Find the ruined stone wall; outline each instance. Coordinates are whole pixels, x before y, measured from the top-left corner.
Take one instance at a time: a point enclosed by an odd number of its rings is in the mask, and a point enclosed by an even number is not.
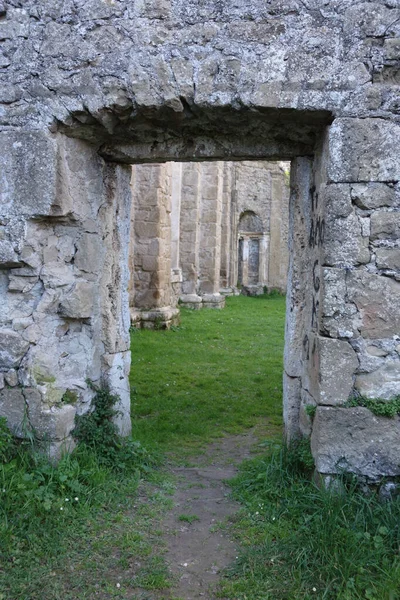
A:
[[[285,416],[287,433],[300,432],[301,402],[316,402],[316,418],[307,424],[318,472],[328,475],[346,469],[371,480],[399,475],[400,420],[374,416],[367,408],[342,406],[349,389],[388,399],[399,393],[399,232],[400,128],[398,89],[400,50],[400,8],[397,1],[304,0],[217,0],[86,1],[7,0],[0,22],[1,237],[0,241],[1,295],[0,370],[12,383],[1,392],[1,410],[12,420],[15,409],[20,416],[31,402],[30,420],[38,413],[37,429],[57,443],[68,438],[75,406],[81,410],[91,402],[84,376],[108,376],[121,391],[128,417],[128,276],[129,170],[116,165],[174,160],[293,160],[297,165],[292,181],[290,245],[292,249],[287,314],[287,347],[292,340],[293,352],[286,351]],[[96,243],[101,265],[84,269],[76,254],[87,243]],[[76,405],[66,401],[65,390],[74,389],[80,398]],[[65,400],[49,405],[49,393]],[[47,430],[42,418],[55,426]]]

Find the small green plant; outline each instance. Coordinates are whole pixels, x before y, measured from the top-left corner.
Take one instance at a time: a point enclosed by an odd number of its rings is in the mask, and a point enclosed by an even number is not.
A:
[[[200,520],[198,516],[193,514],[194,515],[188,514],[182,514],[178,516],[178,520],[182,522],[185,522],[191,524],[196,521],[198,521]]]
[[[316,405],[308,404],[305,407],[305,413],[311,418],[309,419],[314,419],[316,413],[317,407]]]
[[[349,407],[355,407],[360,406],[369,409],[373,414],[390,418],[394,418],[398,414],[400,414],[400,395],[397,396],[389,400],[378,398],[370,398],[360,395],[352,395],[344,406]]]
[[[0,417],[0,463],[5,463],[9,461],[15,452],[15,443],[14,438],[7,425],[7,421],[4,417]]]
[[[143,470],[149,470],[154,463],[154,458],[150,456],[140,443],[129,438],[124,438],[120,436],[114,420],[119,413],[115,406],[120,400],[118,396],[111,393],[107,386],[97,387],[90,382],[91,387],[96,392],[92,402],[93,408],[91,412],[76,417],[76,426],[73,432],[74,437],[80,445],[94,451],[100,463],[107,467],[119,470],[136,470],[139,466]]]
[[[76,404],[77,400],[78,400],[78,395],[76,391],[71,389],[67,389],[63,395],[61,401],[64,404]]]

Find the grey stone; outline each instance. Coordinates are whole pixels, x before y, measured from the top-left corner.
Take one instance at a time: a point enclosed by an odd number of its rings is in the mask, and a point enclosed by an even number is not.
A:
[[[400,475],[399,449],[400,445],[400,417],[390,418],[374,416],[368,409],[361,407],[351,408],[321,407],[317,408],[311,440],[311,446],[317,469],[322,474],[333,474],[348,471],[374,480],[385,476],[390,477]]]
[[[400,270],[400,248],[382,247],[384,248],[378,248],[375,250],[376,256],[376,264],[378,268],[391,270],[398,271]]]
[[[358,366],[358,362],[356,354],[348,342],[340,340],[320,337],[318,342],[320,357],[320,396],[319,403],[325,405],[340,405],[347,401],[353,388],[353,382],[354,374]]]
[[[0,390],[2,390],[3,389],[5,385],[4,374],[2,373],[0,373]]]
[[[29,347],[29,343],[22,339],[22,337],[16,332],[11,329],[4,328],[0,330],[0,363],[3,368],[10,369],[18,367],[24,355]]]
[[[11,387],[13,387],[17,386],[18,382],[18,375],[16,370],[15,369],[11,369],[4,374],[4,379],[7,385]]]
[[[400,212],[393,212],[375,211],[371,217],[371,240],[378,240],[385,239],[394,240],[398,240],[400,237]]]
[[[395,188],[386,184],[372,182],[374,183],[354,184],[351,185],[351,197],[354,203],[361,209],[372,209],[395,206],[399,201],[398,195]]]
[[[371,274],[361,270],[355,270],[349,274],[347,288],[348,300],[355,304],[360,313],[361,321],[359,329],[362,335],[372,339],[396,336],[400,330],[400,283],[390,278],[374,274]]]
[[[2,184],[0,192],[0,207],[3,214],[15,215],[20,217],[24,215],[29,216],[48,214],[55,197],[56,189],[56,148],[54,139],[46,133],[37,131],[1,131],[0,136],[0,145],[2,149],[0,160],[0,171],[2,175]]]
[[[95,289],[92,283],[82,281],[78,281],[71,290],[62,297],[59,308],[59,311],[62,316],[77,319],[85,319],[93,316],[93,309]]]
[[[330,141],[331,162],[329,168],[329,179],[334,182],[364,182],[372,181],[391,182],[400,180],[400,149],[397,140],[400,135],[400,124],[391,123],[383,119],[337,119],[331,127],[329,135]]]
[[[386,360],[382,366],[372,372],[359,374],[356,379],[355,386],[361,395],[370,398],[375,398],[390,399],[397,396],[400,396],[400,359],[395,360]]]
[[[29,422],[40,438],[48,441],[57,440],[64,440],[70,435],[75,426],[76,407],[69,404],[54,406],[48,408],[43,402],[40,394],[36,390],[27,388],[24,393],[28,407]],[[66,390],[59,390],[61,395]]]
[[[6,417],[8,426],[13,433],[18,436],[23,436],[24,430],[28,427],[26,410],[27,410],[25,399],[21,389],[15,388],[3,389],[0,392],[0,416]]]
[[[75,256],[75,265],[83,271],[91,273],[98,273],[102,262],[102,244],[98,235],[85,233],[77,243],[76,245],[77,249]]]

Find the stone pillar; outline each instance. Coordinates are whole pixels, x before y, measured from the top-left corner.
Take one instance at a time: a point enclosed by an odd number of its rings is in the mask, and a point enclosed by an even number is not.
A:
[[[182,163],[182,170],[181,213],[180,218],[180,263],[182,271],[182,294],[180,298],[180,302],[183,306],[194,309],[198,309],[202,307],[202,299],[198,294],[199,262],[200,232],[200,197],[201,175],[201,163]]]
[[[172,162],[171,165],[171,306],[176,307],[181,294],[182,280],[182,271],[180,267],[180,227],[181,205],[182,183],[182,163]]]
[[[179,316],[179,310],[171,306],[171,182],[172,162],[161,164],[134,165],[133,187],[132,198],[134,214],[133,248],[134,256],[134,297],[131,306],[131,322],[146,328],[167,328],[172,324],[176,322]]]
[[[199,292],[203,301],[203,306],[211,308],[223,308],[226,299],[220,293],[221,236],[223,174],[223,162],[201,163],[201,202],[200,225],[200,248],[199,255],[200,259]]]
[[[327,477],[343,470],[352,472],[371,481],[400,475],[400,421],[398,416],[391,419],[375,415],[364,406],[345,407],[350,393],[389,401],[400,394],[400,289],[399,272],[400,204],[400,158],[397,138],[400,126],[379,118],[357,119],[337,119],[330,127],[324,149],[327,174],[325,185],[320,185],[318,202],[324,207],[320,221],[314,217],[309,232],[309,244],[321,246],[322,266],[312,263],[314,297],[319,288],[319,335],[310,341],[309,361],[313,363],[315,376],[308,387],[317,406],[314,420],[308,427],[312,429],[311,444],[317,470]]]
[[[260,248],[259,273],[259,281],[262,285],[264,282],[268,282],[269,278],[269,245],[270,237],[267,233],[263,233],[259,238]]]
[[[232,233],[231,229],[232,223],[232,217],[231,213],[232,203],[232,176],[234,167],[234,163],[227,161],[223,163],[223,178],[222,201],[221,243],[221,258],[220,281],[220,293],[226,296],[234,294],[231,283],[231,241]]]
[[[130,433],[129,392],[128,374],[130,365],[127,250],[129,237],[130,192],[129,185],[130,169],[105,163],[88,144],[78,140],[36,132],[1,132],[1,171],[5,180],[1,190],[0,293],[0,415],[5,416],[11,429],[22,437],[29,428],[48,445],[51,456],[58,457],[62,451],[73,448],[74,416],[90,409],[93,392],[87,384],[88,379],[99,385],[105,381],[120,398],[118,425],[122,434]]]
[[[274,169],[270,170],[271,184],[270,209],[270,234],[268,260],[268,273],[266,278],[261,281],[267,282],[268,288],[277,289],[283,292],[286,292],[288,262],[288,232],[289,210],[289,187],[286,181],[286,176],[284,171],[278,164],[274,164]]]

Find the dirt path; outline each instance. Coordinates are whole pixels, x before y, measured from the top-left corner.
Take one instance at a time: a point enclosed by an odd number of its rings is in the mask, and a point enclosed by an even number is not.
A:
[[[227,437],[208,446],[205,453],[193,461],[192,467],[176,467],[172,470],[177,479],[177,488],[174,498],[174,506],[164,521],[167,563],[176,583],[171,591],[171,597],[184,600],[215,600],[214,591],[220,578],[222,570],[235,560],[237,552],[234,542],[217,526],[238,510],[239,505],[229,498],[229,488],[224,482],[237,474],[237,467],[242,461],[251,456],[251,452],[256,447],[258,440],[251,432],[245,435]]]

